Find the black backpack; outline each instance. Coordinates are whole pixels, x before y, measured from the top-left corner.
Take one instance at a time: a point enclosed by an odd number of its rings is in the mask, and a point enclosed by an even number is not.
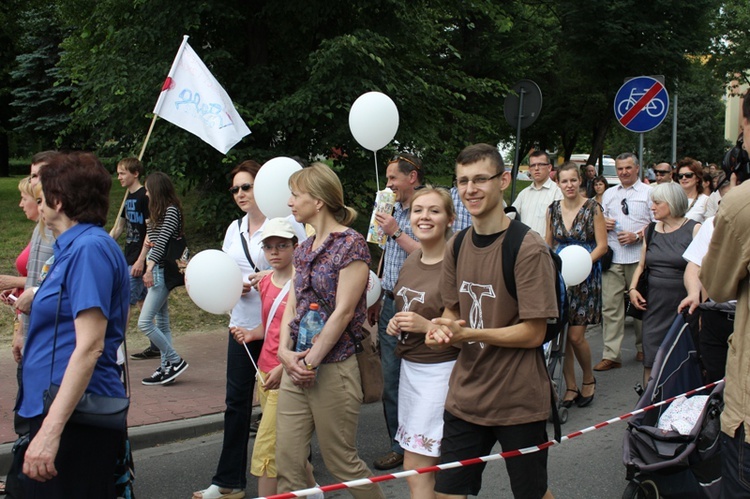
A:
[[[517,292],[515,280],[515,266],[522,242],[526,234],[530,229],[527,225],[511,219],[502,247],[503,260],[502,265],[504,281],[507,291],[517,301]],[[548,319],[544,343],[551,341],[557,337],[567,323],[568,307],[566,287],[562,274],[562,259],[549,247],[549,252],[555,265],[557,277],[556,288],[556,294],[558,310],[558,317]],[[454,258],[454,264],[457,264],[459,252],[468,228],[458,232],[453,242]]]

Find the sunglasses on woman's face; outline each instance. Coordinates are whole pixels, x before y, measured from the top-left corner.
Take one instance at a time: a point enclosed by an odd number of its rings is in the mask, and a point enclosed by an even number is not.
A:
[[[229,192],[233,195],[235,195],[240,191],[238,190],[242,189],[242,191],[246,192],[253,188],[254,184],[249,183],[245,183],[239,186],[233,186],[229,188]]]
[[[678,174],[678,179],[684,179],[682,178],[692,179],[695,175],[695,174],[691,172],[689,173],[684,173]]]

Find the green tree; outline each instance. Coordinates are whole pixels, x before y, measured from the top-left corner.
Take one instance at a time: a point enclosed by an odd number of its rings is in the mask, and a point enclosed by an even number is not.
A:
[[[545,97],[544,123],[548,130],[555,130],[560,138],[558,142],[566,159],[574,152],[579,142],[588,146],[588,152],[597,158],[604,150],[605,141],[614,123],[613,103],[616,92],[627,77],[642,75],[664,75],[669,92],[673,92],[676,81],[684,76],[689,67],[689,55],[707,54],[713,32],[712,27],[720,2],[716,0],[699,0],[687,3],[673,0],[600,2],[596,0],[559,0],[550,4],[559,21],[560,31],[556,56],[560,64],[550,73],[541,75]]]
[[[162,169],[210,192],[222,192],[222,197],[204,195],[201,218],[223,226],[222,210],[228,205],[223,189],[230,164],[250,156],[262,161],[284,154],[311,158],[328,155],[334,146],[344,152],[335,165],[345,183],[349,201],[362,208],[369,206],[375,188],[372,155],[356,145],[348,129],[348,108],[360,94],[374,89],[387,93],[399,107],[401,125],[395,143],[398,148],[416,151],[426,160],[430,174],[450,171],[455,156],[466,143],[480,141],[497,142],[502,124],[501,103],[509,83],[540,63],[527,55],[526,49],[542,54],[549,50],[545,32],[535,32],[537,21],[533,7],[519,1],[503,5],[487,0],[472,3],[375,1],[366,3],[335,0],[321,4],[317,2],[233,1],[208,2],[164,0],[157,6],[143,1],[108,0],[92,3],[69,0],[60,2],[63,20],[74,31],[64,40],[61,64],[64,80],[73,86],[73,120],[65,132],[68,136],[88,134],[88,146],[107,156],[137,152],[147,128],[148,117],[183,33],[191,34],[190,42],[228,92],[253,132],[225,158],[175,126],[158,122],[145,155],[148,167]]]
[[[16,58],[16,68],[10,73],[14,84],[11,104],[17,112],[10,120],[19,139],[30,146],[29,150],[43,150],[65,145],[57,141],[60,132],[70,121],[70,109],[67,103],[72,88],[61,83],[57,65],[60,55],[59,45],[63,38],[57,13],[57,6],[53,3],[43,3],[18,13],[18,21],[22,34],[18,41],[19,54]]]

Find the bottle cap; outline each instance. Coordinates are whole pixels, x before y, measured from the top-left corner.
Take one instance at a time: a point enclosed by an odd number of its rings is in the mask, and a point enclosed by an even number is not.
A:
[[[309,308],[312,310],[319,310],[319,307],[318,303],[311,303]]]

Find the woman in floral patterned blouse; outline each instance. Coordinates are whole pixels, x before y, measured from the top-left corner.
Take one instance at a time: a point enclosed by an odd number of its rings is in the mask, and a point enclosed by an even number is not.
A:
[[[305,467],[312,433],[316,431],[326,466],[339,482],[372,476],[371,472],[357,454],[356,433],[362,397],[361,382],[352,335],[361,336],[366,313],[365,290],[368,279],[370,256],[364,237],[348,226],[356,218],[356,211],[344,205],[342,186],[336,174],[324,164],[316,163],[296,173],[290,177],[291,196],[288,203],[296,220],[301,223],[309,223],[315,230],[315,234],[299,245],[294,254],[295,275],[282,322],[278,358],[284,367],[279,394],[277,422],[277,449],[278,493],[307,488]],[[312,303],[318,303],[325,325],[311,348],[301,352],[294,351],[300,322]],[[385,498],[378,484],[369,484],[350,490],[356,498]]]

